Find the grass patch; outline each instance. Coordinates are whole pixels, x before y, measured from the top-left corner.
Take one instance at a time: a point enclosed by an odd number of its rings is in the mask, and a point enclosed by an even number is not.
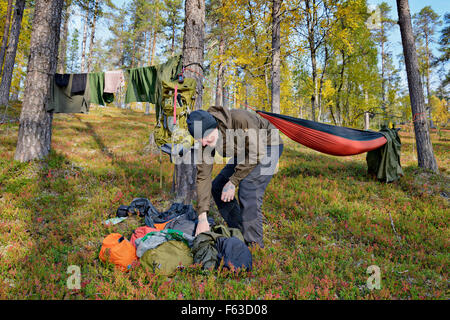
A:
[[[178,272],[171,278],[152,273],[137,264],[129,273],[122,273],[111,265],[102,263],[98,257],[102,239],[111,232],[119,232],[129,238],[135,228],[143,224],[142,219],[133,217],[115,226],[106,227],[102,222],[114,216],[118,205],[129,204],[135,197],[147,197],[160,210],[166,210],[171,204],[171,187],[173,166],[164,154],[161,167],[158,156],[145,151],[150,131],[154,124],[154,115],[143,115],[142,111],[94,107],[88,115],[70,115],[58,114],[54,116],[52,151],[46,160],[27,163],[13,161],[19,124],[11,123],[0,127],[0,298],[9,299],[448,299],[449,179],[449,147],[448,130],[440,141],[433,131],[431,135],[441,174],[434,175],[417,168],[411,131],[401,130],[403,178],[391,184],[379,183],[366,175],[365,154],[352,157],[335,157],[321,154],[294,143],[284,136],[285,146],[278,172],[273,178],[266,191],[263,207],[264,216],[265,249],[252,248],[254,270],[248,274],[235,274],[222,269],[208,274],[195,265]],[[81,290],[69,290],[66,285],[69,265],[78,265],[81,270]],[[378,265],[381,271],[381,290],[371,290],[366,287],[369,265]],[[18,117],[20,106],[10,108],[8,115]],[[213,216],[220,222],[219,215],[214,205]],[[159,185],[160,169],[163,177],[163,189]],[[214,174],[218,173],[222,166],[215,166]]]

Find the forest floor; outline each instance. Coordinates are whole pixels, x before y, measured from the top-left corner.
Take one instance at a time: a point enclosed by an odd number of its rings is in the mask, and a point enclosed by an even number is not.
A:
[[[450,131],[445,131],[440,141],[432,132],[433,147],[442,174],[434,175],[418,168],[410,128],[400,131],[402,142],[402,165],[405,175],[399,181],[389,184],[381,183],[368,176],[365,154],[349,157],[328,156],[306,148],[284,137],[285,149],[280,161],[279,170],[267,188],[263,204],[265,241],[265,249],[252,248],[253,271],[234,273],[222,269],[208,274],[197,265],[188,267],[169,278],[152,272],[137,264],[127,274],[99,260],[99,252],[103,238],[113,232],[120,232],[129,239],[134,229],[144,224],[143,220],[134,216],[114,226],[104,226],[103,221],[114,216],[119,205],[128,205],[133,198],[146,197],[162,212],[171,206],[171,187],[173,167],[167,155],[163,155],[163,187],[161,191],[159,155],[152,155],[147,149],[149,133],[154,123],[154,115],[146,116],[142,111],[94,107],[89,114],[58,114],[54,116],[51,155],[44,161],[21,163],[13,160],[18,132],[18,123],[0,124],[0,299],[449,299],[449,263]],[[81,268],[81,289],[69,289],[67,285],[71,264]],[[380,289],[369,290],[367,268],[372,265],[380,267]],[[8,111],[8,118],[18,118],[21,104],[14,104]],[[213,217],[220,224],[221,218],[213,205]],[[215,166],[215,175],[222,166]]]

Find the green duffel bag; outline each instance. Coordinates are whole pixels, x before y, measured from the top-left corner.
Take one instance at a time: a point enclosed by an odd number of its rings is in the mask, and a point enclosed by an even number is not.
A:
[[[164,243],[153,249],[147,250],[140,259],[141,264],[145,267],[155,272],[159,271],[162,274],[168,276],[172,275],[179,267],[186,267],[193,264],[193,259],[191,251],[187,244],[181,241],[171,240]]]

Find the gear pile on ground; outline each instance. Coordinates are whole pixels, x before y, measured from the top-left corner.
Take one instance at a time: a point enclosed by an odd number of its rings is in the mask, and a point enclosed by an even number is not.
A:
[[[170,277],[178,269],[187,267],[194,264],[201,264],[203,269],[217,269],[221,264],[225,268],[234,270],[243,269],[249,272],[252,268],[252,258],[251,253],[244,241],[241,231],[237,229],[215,224],[213,218],[207,218],[212,230],[195,236],[198,219],[196,212],[191,205],[187,205],[180,203],[173,203],[167,211],[159,212],[147,198],[136,198],[128,205],[120,205],[116,213],[116,219],[125,219],[131,215],[136,215],[142,218],[145,225],[135,228],[129,242],[122,234],[114,233],[107,236],[103,241],[99,256],[102,261],[109,261],[125,272],[129,271],[135,262],[139,261],[142,266],[151,270]]]

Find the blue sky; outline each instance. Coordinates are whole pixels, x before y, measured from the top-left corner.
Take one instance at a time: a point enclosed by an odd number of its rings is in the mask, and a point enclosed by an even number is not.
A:
[[[450,0],[434,0],[430,1],[416,0],[409,0],[411,16],[420,11],[424,6],[430,5],[435,12],[441,16],[441,20],[443,20],[443,17],[446,12],[450,12]],[[399,29],[398,24],[392,31],[389,38],[396,55],[402,53],[400,29]],[[386,1],[391,8],[391,17],[394,19],[398,19],[396,0],[368,0],[368,4],[376,5]],[[438,30],[442,29],[442,25]],[[437,37],[440,35],[438,33]]]
[[[430,1],[416,0],[409,0],[409,4],[410,8],[411,16],[418,12],[424,7],[428,5],[431,6],[434,11],[441,16],[441,20],[443,20],[443,17],[446,12],[450,12],[450,0],[434,0]],[[392,30],[389,36],[390,43],[388,49],[392,51],[395,63],[398,68],[398,61],[397,56],[403,54],[401,40],[400,29],[397,24]],[[369,5],[376,5],[386,1],[391,8],[391,18],[396,19],[398,18],[396,0],[368,0]],[[436,72],[432,78],[431,84],[432,90],[438,85],[439,81]],[[403,86],[403,90],[407,88],[406,77],[406,72],[403,70],[401,74]],[[435,55],[438,55],[437,46],[433,46],[432,50]],[[436,35],[436,39],[438,39],[442,27],[443,26],[439,27]]]
[[[411,16],[415,13],[419,12],[424,6],[430,5],[434,11],[442,17],[446,12],[450,12],[450,0],[434,0],[430,1],[416,0],[409,0],[409,3],[411,12]],[[398,55],[402,55],[401,37],[399,28],[397,24],[392,30],[389,36],[390,43],[389,48],[393,54],[394,62],[398,67]],[[368,0],[368,5],[376,5],[386,1],[391,7],[391,17],[396,20],[397,16],[397,9],[396,0]],[[102,19],[98,26],[96,38],[106,39],[108,36],[108,28],[104,19]],[[77,15],[75,15],[70,24],[70,31],[77,27],[82,33],[82,27],[81,18]],[[131,0],[112,0],[119,7],[125,7]],[[438,54],[436,46],[432,49],[436,56]],[[435,78],[433,88],[438,81],[436,77]],[[405,75],[403,71],[401,75],[403,79],[405,79]],[[406,89],[406,83],[404,80],[403,82]],[[436,38],[440,35],[437,33]],[[443,27],[439,27],[439,31]]]

